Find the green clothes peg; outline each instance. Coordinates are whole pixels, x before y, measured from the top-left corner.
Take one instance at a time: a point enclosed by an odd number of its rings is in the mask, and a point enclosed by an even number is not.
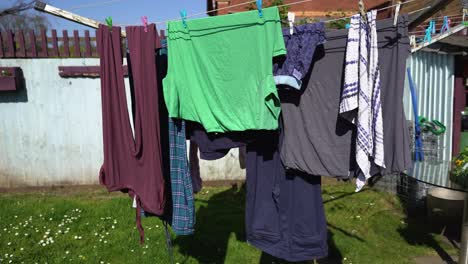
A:
[[[425,123],[426,121],[427,123],[427,118],[426,118],[423,116],[419,116],[418,121],[419,119],[419,124],[421,124],[421,125]]]
[[[435,128],[431,129],[431,132],[436,135],[440,135],[446,132],[446,128],[440,121],[436,120],[432,120],[434,127]]]
[[[108,16],[110,17],[108,17],[105,19],[106,23],[111,30],[113,25],[112,17]]]
[[[419,120],[419,124],[423,132],[430,132],[437,136],[442,134],[445,133],[446,129],[445,125],[443,125],[440,121],[436,120],[429,121],[426,117],[421,116],[417,119]]]

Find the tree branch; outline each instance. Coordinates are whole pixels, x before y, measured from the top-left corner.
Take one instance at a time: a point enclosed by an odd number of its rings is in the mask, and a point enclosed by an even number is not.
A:
[[[8,15],[17,15],[17,14],[27,10],[33,8],[35,1],[26,2],[20,1],[11,7],[1,10],[0,11],[0,17]]]

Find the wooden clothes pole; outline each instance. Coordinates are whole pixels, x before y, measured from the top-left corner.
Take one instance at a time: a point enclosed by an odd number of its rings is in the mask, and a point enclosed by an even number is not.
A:
[[[87,26],[97,29],[101,23],[101,22],[88,18],[84,17],[56,7],[50,5],[40,1],[36,1],[35,6],[34,8],[39,11],[51,14],[55,16],[59,17]],[[125,32],[121,32],[122,37],[126,37],[126,36]]]

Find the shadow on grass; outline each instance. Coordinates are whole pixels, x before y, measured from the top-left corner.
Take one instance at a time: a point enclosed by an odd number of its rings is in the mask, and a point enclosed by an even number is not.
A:
[[[239,190],[236,185],[225,191],[213,195],[208,201],[202,200],[196,201],[201,204],[196,213],[196,227],[195,234],[191,236],[179,236],[175,239],[174,244],[179,247],[180,253],[197,259],[199,263],[225,263],[225,259],[227,251],[230,235],[234,234],[239,241],[245,241],[244,215],[245,201],[245,184],[243,184]]]
[[[233,234],[238,241],[246,242],[245,231],[245,209],[246,187],[244,182],[239,189],[236,184],[229,189],[216,194],[212,196],[207,200],[196,200],[202,205],[197,209],[196,222],[196,230],[194,235],[190,236],[179,236],[175,239],[174,244],[179,250],[180,254],[194,258],[200,263],[225,263],[229,240]],[[328,234],[329,258],[318,260],[317,263],[322,264],[338,264],[342,263],[342,256],[333,239],[334,232],[343,232],[335,227],[329,225]],[[262,252],[259,262],[261,264],[274,264],[291,263]],[[314,263],[312,261],[298,263]],[[188,262],[186,258],[182,263]]]
[[[398,179],[397,188],[397,196],[403,207],[405,214],[405,221],[406,225],[398,230],[401,236],[411,245],[424,245],[432,248],[445,263],[456,263],[456,260],[452,259],[449,253],[442,247],[440,242],[435,239],[434,234],[441,234],[445,236],[453,248],[458,248],[455,241],[459,241],[460,235],[460,228],[454,228],[447,230],[436,230],[434,223],[430,223],[426,211],[425,202],[420,201],[420,198],[416,196],[421,190],[417,180],[401,174]],[[390,177],[397,177],[395,176],[387,176]],[[459,225],[461,228],[461,221]]]

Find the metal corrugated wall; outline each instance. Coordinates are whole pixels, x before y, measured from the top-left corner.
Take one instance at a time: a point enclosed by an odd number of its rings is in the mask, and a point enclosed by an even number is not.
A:
[[[420,116],[423,116],[431,120],[435,119],[441,121],[447,128],[445,133],[439,137],[438,162],[431,162],[425,161],[416,165],[411,174],[416,178],[426,182],[438,185],[445,186],[449,186],[448,176],[449,164],[452,158],[453,107],[454,85],[454,56],[429,52],[420,51],[411,55],[407,61],[407,67],[411,68],[411,73],[417,93],[418,99],[418,112]],[[409,90],[408,77],[406,77],[404,99],[405,112],[408,120],[414,120],[413,107],[411,101],[411,95]]]

